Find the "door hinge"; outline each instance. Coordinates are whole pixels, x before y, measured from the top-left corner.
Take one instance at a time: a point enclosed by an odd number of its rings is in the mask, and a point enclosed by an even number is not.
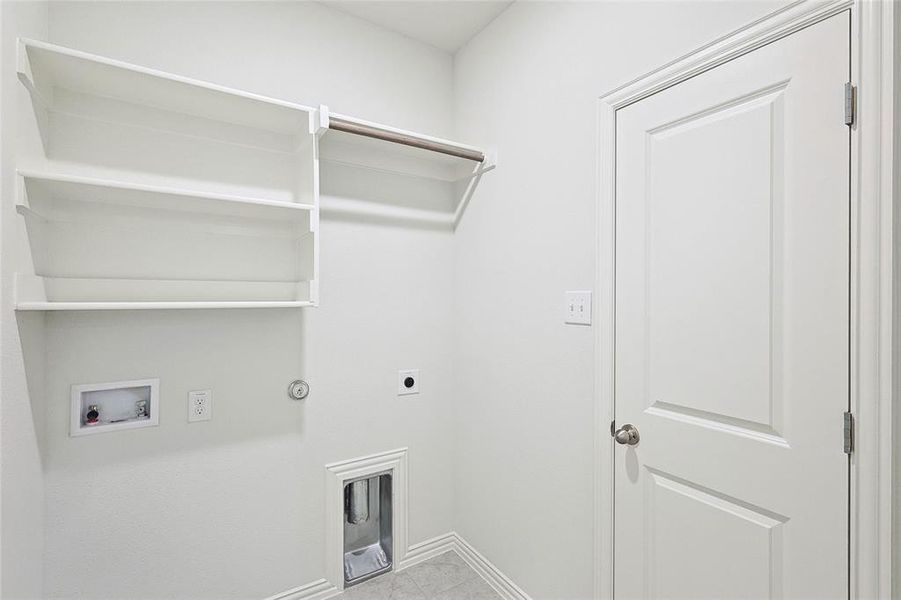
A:
[[[843,412],[843,447],[844,453],[850,455],[853,451],[853,433],[854,419],[853,414],[849,411]]]
[[[850,126],[854,124],[856,116],[856,88],[850,81],[845,84],[844,91],[844,120],[846,125]]]

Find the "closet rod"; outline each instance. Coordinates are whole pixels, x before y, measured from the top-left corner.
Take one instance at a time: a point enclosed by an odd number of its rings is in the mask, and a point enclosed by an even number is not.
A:
[[[400,144],[436,152],[481,163],[485,161],[485,154],[477,150],[462,148],[449,144],[420,138],[359,123],[333,116],[329,116],[329,128],[335,130]]]

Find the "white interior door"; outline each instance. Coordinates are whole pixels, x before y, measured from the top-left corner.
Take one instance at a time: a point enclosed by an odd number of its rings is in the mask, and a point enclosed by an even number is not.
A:
[[[616,236],[615,425],[633,424],[640,441],[615,447],[615,597],[620,598],[840,598],[848,595],[848,460],[842,446],[842,417],[849,399],[849,134],[843,115],[843,89],[850,72],[849,15],[844,12],[619,110],[616,116]]]

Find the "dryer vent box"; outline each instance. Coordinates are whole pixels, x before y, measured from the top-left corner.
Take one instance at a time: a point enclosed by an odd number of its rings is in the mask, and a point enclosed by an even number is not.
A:
[[[378,474],[344,482],[344,584],[347,588],[392,570],[393,565],[392,488],[392,472]]]

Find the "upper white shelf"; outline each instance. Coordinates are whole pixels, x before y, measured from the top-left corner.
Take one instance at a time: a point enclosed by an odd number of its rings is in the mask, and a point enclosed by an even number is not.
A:
[[[41,41],[19,39],[17,74],[37,102],[53,110],[58,89],[117,100],[171,112],[283,134],[301,135],[310,133],[312,108],[159,71]]]

